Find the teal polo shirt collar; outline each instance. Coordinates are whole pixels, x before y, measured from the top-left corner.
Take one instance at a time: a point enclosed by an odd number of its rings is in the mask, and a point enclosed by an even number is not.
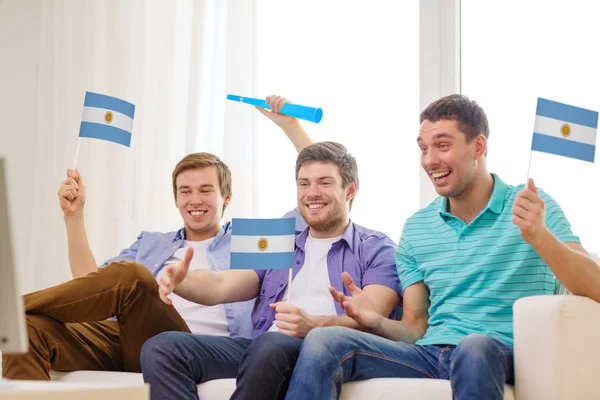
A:
[[[490,198],[486,207],[480,214],[480,215],[484,213],[488,210],[496,214],[500,215],[503,211],[505,203],[506,194],[508,187],[497,175],[492,173],[492,176],[494,180],[494,187],[492,195]],[[447,212],[448,201],[449,201],[447,197],[442,197],[440,203],[439,212],[442,217],[454,217],[453,215]]]

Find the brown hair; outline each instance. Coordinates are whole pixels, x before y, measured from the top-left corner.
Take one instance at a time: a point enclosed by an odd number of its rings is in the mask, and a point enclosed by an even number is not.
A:
[[[348,152],[345,146],[336,142],[326,141],[324,142],[318,142],[304,148],[299,154],[296,161],[295,174],[297,181],[300,168],[304,163],[312,161],[330,162],[338,166],[342,180],[342,187],[345,189],[355,182],[358,187],[359,181],[357,163],[355,157]],[[350,200],[350,208],[351,210],[354,198]]]
[[[465,134],[468,142],[472,140],[480,134],[483,134],[487,140],[489,133],[489,129],[487,117],[484,111],[476,102],[471,100],[466,96],[459,94],[453,94],[441,98],[430,104],[420,115],[420,123],[426,120],[432,122],[436,122],[440,120],[453,120],[457,121],[458,128]]]
[[[174,196],[177,201],[177,191],[176,180],[178,175],[186,170],[214,166],[216,170],[219,182],[219,187],[222,197],[226,198],[231,195],[231,172],[226,164],[216,156],[210,153],[202,152],[198,153],[193,153],[186,156],[181,160],[178,163],[172,173],[172,183]],[[222,211],[224,212],[226,205],[224,205]]]

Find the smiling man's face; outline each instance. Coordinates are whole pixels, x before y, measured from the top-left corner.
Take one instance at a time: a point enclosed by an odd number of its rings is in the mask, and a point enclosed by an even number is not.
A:
[[[223,198],[221,193],[218,176],[214,166],[207,167],[188,169],[177,175],[176,182],[177,194],[175,202],[184,221],[184,225],[186,233],[186,239],[192,241],[199,241],[208,239],[215,236],[221,228],[221,218],[223,207],[229,203],[230,198]]]

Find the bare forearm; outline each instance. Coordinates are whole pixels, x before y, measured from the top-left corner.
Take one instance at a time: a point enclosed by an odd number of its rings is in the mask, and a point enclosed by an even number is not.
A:
[[[223,271],[195,270],[188,273],[187,277],[175,288],[174,292],[185,299],[199,304],[208,305],[212,305],[250,300],[258,295],[260,283],[258,277],[254,271],[250,270],[231,270]]]
[[[296,120],[295,122],[282,128],[288,137],[295,147],[298,152],[302,151],[306,147],[313,143],[311,139],[302,126],[299,121]]]
[[[97,265],[89,245],[85,229],[84,220],[83,216],[78,216],[74,217],[66,217],[64,218],[67,234],[68,245],[69,263],[73,278],[79,278],[97,270]]]
[[[372,330],[372,333],[394,341],[402,341],[406,343],[413,344],[419,340],[424,336],[426,329],[420,328],[406,321],[393,320],[383,317],[379,328]]]
[[[585,296],[600,302],[600,267],[589,255],[571,248],[557,238],[547,229],[543,235],[539,243],[534,246],[535,250],[567,289],[576,295]]]
[[[175,288],[174,292],[185,299],[199,304],[208,305],[222,304],[220,293],[220,281],[219,277],[215,272],[206,270],[197,270],[189,272],[186,278]]]
[[[351,318],[346,315],[341,315],[337,316],[313,316],[313,317],[317,324],[317,327],[338,326],[347,327],[353,329],[366,331],[366,329]]]

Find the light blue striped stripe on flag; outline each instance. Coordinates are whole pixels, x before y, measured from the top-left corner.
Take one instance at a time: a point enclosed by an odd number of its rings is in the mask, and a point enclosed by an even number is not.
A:
[[[294,252],[272,253],[241,253],[231,252],[230,269],[288,269],[293,268],[294,262]]]
[[[115,127],[109,127],[99,124],[87,122],[81,122],[79,136],[82,137],[99,139],[114,142],[129,147],[131,140],[131,133]]]
[[[579,142],[536,133],[534,133],[533,137],[531,150],[539,151],[557,155],[569,157],[591,162],[594,162],[595,154],[595,146]]]
[[[576,124],[593,128],[598,128],[598,112],[574,106],[553,101],[541,98],[538,98],[536,114],[542,116]]]
[[[236,218],[232,220],[232,235],[256,236],[295,235],[295,218],[267,219],[248,219]]]

